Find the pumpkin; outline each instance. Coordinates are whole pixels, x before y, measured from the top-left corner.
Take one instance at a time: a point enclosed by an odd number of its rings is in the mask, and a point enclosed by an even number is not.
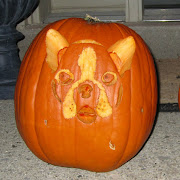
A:
[[[124,25],[116,23],[100,23],[89,22],[83,19],[77,18],[69,18],[52,23],[46,26],[37,36],[33,41],[26,53],[21,65],[15,91],[15,114],[17,127],[22,137],[26,144],[33,153],[43,161],[59,166],[79,168],[97,172],[101,172],[110,171],[119,167],[137,154],[142,147],[149,136],[152,129],[156,112],[157,100],[157,81],[154,63],[150,52],[141,37],[131,29]]]

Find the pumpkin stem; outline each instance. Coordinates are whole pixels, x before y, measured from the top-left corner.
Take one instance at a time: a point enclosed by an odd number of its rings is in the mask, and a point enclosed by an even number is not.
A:
[[[96,18],[98,17],[93,17],[88,14],[87,13],[84,19],[90,23],[96,23],[100,22],[100,19]]]

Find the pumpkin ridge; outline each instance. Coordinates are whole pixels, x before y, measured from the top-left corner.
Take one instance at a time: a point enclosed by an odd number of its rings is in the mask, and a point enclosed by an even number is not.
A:
[[[38,78],[36,82],[37,82],[36,84],[36,88],[34,96],[34,109],[37,109],[35,108],[37,99],[36,100],[37,92],[37,88],[39,84],[39,78],[40,80],[42,70],[44,65],[45,65],[46,59],[44,58],[43,62],[42,62]],[[34,123],[34,128],[37,141],[37,143],[39,147],[39,148],[44,156],[46,157],[47,161],[51,162],[50,161],[50,160],[47,156],[45,152],[43,150],[43,148],[42,148],[38,138],[37,135],[36,123]],[[41,47],[44,42],[43,41],[45,38],[43,38],[43,36],[45,36],[43,33],[41,38],[42,38],[42,41],[39,42],[38,45]],[[34,115],[34,122],[36,122],[35,112]],[[51,26],[53,25],[57,25],[54,23],[52,23]],[[37,47],[36,47],[37,49],[39,48]],[[33,53],[33,50],[32,51]]]
[[[24,83],[23,84],[25,77],[25,76],[29,63],[30,63],[29,59],[31,59],[33,53],[32,53],[35,48],[38,43],[38,39],[40,39],[43,34],[39,34],[34,41],[36,43],[31,45],[34,45],[30,47],[33,49],[28,48],[28,52],[26,52],[24,59],[22,62],[24,62],[23,67],[23,69],[25,65],[25,69],[21,72],[24,74],[20,75],[23,77],[20,84],[20,88],[19,88],[20,90],[19,94],[21,94],[22,88],[21,88]],[[19,107],[19,112],[18,113],[20,114],[21,107],[20,109]],[[22,66],[20,69],[21,71]],[[26,58],[26,62],[25,60]],[[21,98],[20,96],[19,98]]]
[[[23,83],[21,82],[23,82],[25,72],[27,67],[28,61],[23,61],[21,64],[23,67],[26,66],[24,72],[23,69],[21,73],[21,71],[22,67],[21,69],[20,67],[19,74],[22,73],[24,74],[22,76],[23,78],[20,79],[20,77],[18,77],[16,87],[15,92],[16,90],[15,97],[15,101],[16,101],[18,102],[16,106],[15,107],[15,113],[17,108],[18,109],[18,113],[16,114],[20,114],[20,107],[19,109],[20,103],[20,96],[19,96],[21,93],[21,88]],[[25,55],[25,58],[29,58],[27,59],[31,58],[29,56],[30,52],[31,54],[30,50],[29,48]],[[30,47],[33,48],[31,47],[35,44],[31,44]],[[17,123],[17,126],[21,125],[19,124],[21,123]],[[22,129],[18,127],[20,131]],[[17,85],[17,84],[19,84],[19,88]],[[19,122],[19,118],[18,116],[18,120]]]
[[[27,73],[27,70],[29,66],[30,60],[33,55],[33,50],[34,48],[35,50],[38,44],[39,44],[38,39],[40,42],[40,39],[44,36],[43,32],[47,29],[49,29],[47,28],[51,25],[49,25],[41,32],[40,32],[36,40],[34,40],[35,42],[33,49],[32,49],[31,50],[29,55],[28,56],[28,61],[27,59],[23,59],[27,61],[27,64],[25,68],[24,73],[22,76],[23,76],[23,79],[21,85],[25,84],[23,83]],[[43,159],[44,157],[47,158],[46,156],[40,147],[40,145],[39,148],[38,148],[43,155],[44,156]],[[34,135],[36,139],[36,143],[39,145],[37,135],[36,133]],[[34,126],[34,132],[36,132],[35,128]],[[35,122],[34,120],[34,124],[35,126]],[[19,89],[22,90],[22,89],[23,88]],[[26,93],[27,95],[27,92]],[[24,133],[23,134],[24,136]]]
[[[122,39],[126,38],[127,36],[126,33],[128,34],[128,32],[127,29],[123,28],[123,25],[122,24],[113,23],[118,29],[122,36],[124,37]],[[121,30],[121,28],[124,30]],[[129,35],[132,34],[130,33]],[[127,32],[125,33],[125,32]]]
[[[78,36],[76,35],[80,33],[79,32],[82,28],[82,26],[86,26],[87,25],[83,22],[84,23],[77,23],[79,24],[73,27],[73,31],[74,32],[70,34],[72,34],[70,39],[68,40],[72,43],[73,43],[82,39],[81,37],[81,39],[77,38],[78,39],[74,41],[73,38],[73,37]],[[76,29],[74,29],[75,28],[76,26]]]
[[[44,30],[43,33],[45,30],[46,34],[49,28],[49,26],[53,28],[53,29],[57,29],[58,27],[58,31],[60,27],[64,24],[65,24],[66,21],[68,21],[68,19],[63,19],[65,20],[60,21],[60,23],[56,24],[57,22],[52,23],[48,25],[47,29]],[[39,84],[39,79],[40,79],[42,75],[41,71],[42,73],[43,67],[44,67],[46,62],[46,58],[44,58],[44,60],[40,69],[40,74],[39,72],[40,76],[39,74],[36,87],[36,90]],[[37,140],[37,142],[39,147],[44,156],[47,158],[47,161],[51,162],[50,158],[47,156],[42,147],[40,141],[39,143],[38,137]],[[35,97],[34,102],[34,109],[35,109],[37,98],[36,100],[37,93],[37,89],[35,92],[34,99]],[[38,44],[41,44],[42,43],[43,45],[43,40],[46,38],[42,38],[42,39],[41,43]],[[37,138],[37,134],[36,126],[35,129],[34,127],[36,133],[35,133]],[[46,95],[48,92],[46,87],[46,89]],[[49,101],[46,101],[46,107],[48,102]],[[36,121],[36,119],[34,116],[34,121]],[[49,79],[49,84],[51,80],[52,79]],[[43,35],[45,36],[44,33]],[[41,45],[40,46],[41,48]]]
[[[146,44],[142,44],[144,52],[146,53],[148,67],[150,78],[149,82],[151,83],[151,87],[150,85],[151,89],[151,96],[150,100],[151,98],[151,103],[153,103],[153,97],[152,92],[153,94],[153,90],[152,87],[153,89],[152,78],[152,73],[153,73],[150,67],[151,60],[149,55],[147,54],[150,53],[147,48]],[[151,104],[151,114],[150,112],[151,116],[149,117],[151,117],[150,120],[152,117],[153,111],[152,113],[153,108],[153,104]],[[141,43],[143,41],[141,37],[140,36]],[[152,123],[150,121],[148,126]],[[153,61],[152,62],[153,64]]]
[[[135,33],[133,33],[135,32],[130,30],[129,33],[130,34],[133,36],[136,42],[136,46],[138,47],[139,45],[139,48],[136,49],[140,49],[140,47],[138,42],[137,44],[136,38],[140,39],[139,38]],[[132,104],[132,99],[133,95],[132,90],[133,92],[132,83],[132,71],[131,73],[131,84],[130,82],[131,88],[130,86],[131,92],[131,103],[130,108],[131,106],[130,111],[131,111],[132,107],[133,109]],[[130,133],[128,135],[127,145],[126,143],[126,148],[124,150],[123,157],[124,155],[125,153],[126,155],[126,151],[129,145],[128,142],[129,142],[130,134]],[[142,79],[141,75],[140,76],[140,87],[141,91],[140,94],[143,95],[142,90]],[[132,118],[133,120],[132,116],[133,116],[131,112],[130,120],[130,122],[129,131],[130,132],[132,127],[131,125],[132,123]],[[141,74],[142,74],[141,69],[141,64],[139,60],[138,62],[138,66],[139,68],[137,69],[140,69],[140,74]],[[138,140],[139,135],[140,133],[141,135],[140,130],[137,135],[136,142],[140,142]],[[138,55],[139,53],[138,51],[138,54],[137,53],[137,52],[135,52],[136,54],[133,55],[136,56],[141,56],[139,55]],[[137,146],[140,144],[134,143],[136,144],[136,148],[137,150]],[[123,162],[124,163],[125,163],[124,159],[123,159],[121,163]],[[142,122],[143,117],[142,119],[141,117],[141,125],[143,121]],[[144,98],[142,98],[143,100],[143,105],[144,103]],[[123,30],[126,31],[126,29]],[[138,153],[137,151],[136,154]],[[134,157],[134,154],[133,155]]]
[[[139,69],[138,67],[140,74],[140,78],[139,76],[140,84],[140,92],[141,90],[140,94],[142,95],[142,109],[144,106],[144,94],[142,93],[143,91],[143,86],[142,88],[143,84],[142,76],[143,72],[142,71],[143,67],[142,69],[143,64],[138,61],[138,65]],[[139,142],[139,137],[140,139],[139,135],[140,135],[142,130],[144,129],[142,128],[141,127],[137,134],[136,142]],[[144,112],[140,119],[140,123],[142,127],[143,124]],[[136,46],[140,48],[137,49],[141,49],[143,48],[144,50],[144,47],[141,48],[140,43],[138,42],[136,42]],[[139,60],[140,55],[138,51],[136,54]],[[138,149],[136,148],[140,145],[136,143],[135,142],[136,146],[135,149]],[[135,33],[134,36],[135,37],[136,37]],[[133,32],[132,33],[133,35]],[[140,112],[140,109],[139,110]]]
[[[131,124],[132,116],[131,118],[132,114],[132,112],[129,120],[129,123],[128,133],[127,137],[128,135],[127,139],[126,144],[124,148],[124,150],[121,156],[117,161],[117,162],[114,167],[119,167],[119,164],[121,164],[123,159],[125,153],[128,146],[129,138],[130,134]],[[131,73],[130,80],[131,78],[130,83],[131,94],[130,99],[131,97],[130,102],[130,112],[132,108],[132,72],[130,71]],[[127,37],[125,35],[125,33],[122,33],[121,28],[123,26],[116,23],[113,23],[118,29],[123,37],[123,38]],[[128,33],[126,29],[123,30],[127,33]],[[123,165],[125,162],[127,161],[123,162]],[[131,33],[130,34],[131,36]]]
[[[30,59],[32,55],[32,51],[35,47],[38,42],[38,38],[39,40],[41,36],[40,32],[38,36],[36,36],[36,38],[32,41],[36,43],[35,44],[31,43],[30,47],[29,47],[27,52],[25,54],[24,59],[23,57],[24,61],[22,61],[19,73],[20,74],[22,75],[20,76],[24,78],[20,79],[18,77],[17,81],[17,85],[18,83],[20,87],[16,87],[16,92],[18,92],[14,94],[17,96],[19,103],[20,101],[21,96],[20,98],[19,96],[20,93],[21,95],[22,88],[21,88],[23,83],[26,72],[27,66],[28,68],[29,60]],[[20,109],[19,106],[20,102],[18,105],[18,109],[19,109],[18,114],[20,114],[20,111],[21,107]],[[28,60],[25,61],[25,59],[27,59],[28,57]],[[49,24],[47,28],[50,26]],[[24,67],[25,65],[25,69],[23,69]],[[17,93],[18,95],[16,95]],[[18,88],[20,89],[17,89]]]
[[[143,79],[142,75],[145,73],[142,72],[143,68],[142,66],[144,65],[138,61],[138,64],[139,68],[138,68],[140,72],[140,88],[141,92],[140,93],[142,96],[142,109],[140,110],[143,110],[144,104],[145,103],[144,100],[145,99],[143,91],[143,81],[142,77]],[[134,35],[132,36],[135,37],[136,44],[136,46],[140,47],[138,48],[136,49],[141,49],[145,50],[146,48],[144,47],[144,43],[140,36],[136,34],[134,30],[130,29],[128,29],[130,34]],[[140,136],[141,133],[142,135],[141,131],[143,131],[143,127],[142,129],[141,127],[137,134],[136,142],[139,142],[139,139],[142,138],[138,136]],[[140,123],[142,127],[144,120],[143,122],[144,116],[144,112],[142,117],[141,115],[141,119],[140,122],[142,123]],[[135,146],[136,150],[137,148],[136,155],[139,151],[138,147],[139,145],[138,143],[134,143],[136,144],[136,148]],[[140,59],[140,55],[141,57],[139,50],[138,52],[136,52],[137,57],[138,55],[138,59]],[[131,88],[131,92],[133,90],[133,88]],[[133,97],[132,93],[131,93],[131,97]],[[139,41],[139,40],[141,40],[141,44]],[[132,118],[132,113],[131,115],[131,120]],[[140,45],[142,45],[142,49],[141,47]],[[138,41],[137,41],[136,39],[138,39]],[[130,81],[132,82],[132,80]],[[132,87],[132,83],[131,84]],[[149,66],[149,63],[148,64]],[[131,74],[132,76],[132,73]]]
[[[64,25],[65,27],[66,29],[67,27],[68,22],[70,26],[71,25],[71,21],[77,20],[73,18],[68,18],[70,19],[65,19],[65,20],[57,29],[58,33],[59,32],[63,31]],[[71,38],[75,35],[70,35],[73,33],[71,32],[72,33],[69,33],[65,34],[67,33],[62,33],[67,40],[70,45],[71,43]],[[75,27],[79,27],[77,26],[73,26],[73,31]],[[68,35],[70,36],[67,36]]]
[[[151,83],[152,87],[151,85],[152,95],[152,106],[151,104],[152,108],[152,114],[154,114],[153,117],[154,119],[156,114],[157,104],[157,98],[156,97],[158,96],[157,83],[156,72],[155,63],[153,60],[152,65],[153,63],[153,69],[150,69],[151,75]],[[155,81],[154,86],[153,88],[153,85],[152,80],[154,80]],[[149,52],[147,48],[146,53]],[[151,120],[152,122],[150,123],[153,123],[153,120]],[[155,108],[152,107],[155,106],[156,106]],[[153,110],[154,109],[154,112]]]
[[[44,65],[45,65],[46,60],[44,57],[44,60],[41,66],[38,78],[39,79],[35,82],[38,82],[36,84],[36,88],[34,96],[34,104],[33,108],[36,109],[35,107],[36,105],[37,97],[36,99],[37,93],[37,88],[39,84],[39,82],[41,75],[42,70]],[[36,136],[38,145],[40,149],[43,154],[47,159],[50,163],[50,159],[49,159],[41,146],[41,145],[38,138],[37,137],[38,136],[37,133],[36,123],[34,123],[34,127],[35,133]],[[34,122],[36,122],[36,116],[34,112]],[[38,44],[41,48],[41,44],[43,44],[43,41],[40,41],[42,42]]]
[[[76,114],[74,121],[73,125],[74,123],[74,167],[80,168],[79,162],[78,159],[78,152],[77,137],[77,133],[78,135],[77,130],[78,132],[77,128],[77,124],[78,118],[77,120],[77,116]],[[78,100],[80,99],[78,97],[77,99],[78,93],[79,92],[75,93],[72,95],[77,97],[72,97],[76,99],[76,104],[80,103],[79,102]],[[77,71],[79,72],[77,69],[80,67],[76,66],[74,70],[73,68],[74,72],[78,72]],[[74,78],[75,77],[77,76],[78,77],[81,75],[76,74],[78,75],[74,74]],[[62,90],[62,88],[60,89]],[[62,91],[60,92],[62,93]]]
[[[93,35],[94,35],[93,31],[96,26],[96,25],[91,26],[93,25],[90,24],[86,22],[88,21],[84,20],[83,19],[83,24],[80,24],[82,25],[78,28],[80,29],[84,28],[85,28],[86,32],[84,32],[84,29],[83,30],[83,32],[81,32],[83,35],[79,37],[82,38],[78,40],[85,39],[93,39],[98,42],[96,39],[97,38],[92,38],[92,34]],[[79,32],[77,28],[76,32],[77,30],[76,34],[80,33]],[[87,31],[86,27],[89,26]],[[85,37],[84,35],[85,33],[86,35]],[[91,38],[89,38],[90,36]]]
[[[50,160],[47,156],[43,150],[43,148],[42,148],[40,143],[38,139],[39,138],[37,138],[37,142],[41,151],[45,157],[46,157],[49,162],[50,162]],[[39,84],[39,80],[41,76],[41,73],[44,65],[45,59],[42,64],[38,78],[36,86],[36,89],[38,89],[37,88]],[[34,96],[34,107],[32,108],[37,109],[35,108],[36,104],[37,98],[36,99],[37,93],[37,91],[38,90],[36,90]],[[37,136],[36,123],[34,123],[34,127],[36,136],[37,137]],[[37,122],[36,121],[36,116],[34,112],[34,114],[34,122]]]
[[[150,81],[149,81],[151,84],[150,88],[151,87],[151,112],[149,112],[150,114],[151,119],[150,117],[151,120],[152,116],[152,111],[153,107],[152,106],[153,106],[152,102],[153,104],[152,100],[153,102],[152,91],[153,93],[152,86],[152,73],[150,69],[150,61],[149,56],[147,52],[147,47],[146,49],[144,44],[143,47],[146,54],[148,65],[149,73],[150,77]],[[149,126],[151,122],[149,122],[148,126]]]
[[[22,83],[24,79],[24,75],[25,71],[22,71],[23,75],[22,77],[23,77],[22,79],[18,78],[17,80],[15,92],[16,92],[15,95],[15,101],[16,101],[18,102],[16,106],[15,111],[15,113],[17,108],[18,109],[18,113],[15,114],[18,114],[18,118],[17,116],[18,119],[16,119],[17,125],[17,127],[21,133],[22,133],[21,129],[22,129],[19,117],[20,115],[21,108],[19,108],[20,106],[20,98],[21,98],[20,96],[21,92],[21,88],[23,83]],[[27,57],[28,56],[29,58],[30,51],[30,49],[26,54],[25,56]],[[23,65],[28,64],[28,60],[27,63],[24,61],[24,64],[21,65]],[[19,89],[17,89],[17,84],[19,84]],[[20,74],[21,72],[21,67],[19,72]],[[21,135],[23,138],[24,139],[23,135],[21,134]],[[26,65],[26,67],[25,70],[27,67]]]
[[[74,152],[74,163],[76,167],[79,167],[79,164],[77,160],[77,155],[78,153],[77,146],[78,148],[77,143],[77,134],[76,136],[77,132],[77,117],[74,121],[74,147],[75,145]]]
[[[58,33],[63,26],[69,19],[63,19],[63,22],[60,21],[58,25],[55,29],[56,31],[57,29]]]
[[[116,148],[115,144],[112,145],[112,137],[114,128],[114,124],[115,116],[111,115],[112,116],[111,125],[111,131],[110,135],[111,133],[110,137],[109,146],[110,149],[115,150]],[[114,99],[111,103],[113,107],[112,110],[113,108],[113,112],[115,107],[116,109],[116,103],[114,103]],[[114,87],[114,91],[113,94],[117,93],[116,92],[116,90]],[[116,162],[114,167],[116,167],[116,163],[117,164]],[[111,113],[114,114],[114,112]]]
[[[153,79],[153,75],[155,71],[155,63],[153,58],[152,57],[152,62],[150,57],[149,54],[151,53],[146,44],[143,44],[144,50],[145,50],[148,63],[149,67],[150,82],[151,84],[151,117],[153,113],[154,115],[153,110],[153,105],[156,103],[153,103],[153,98],[154,100],[153,94],[154,90],[153,92],[153,85],[152,81]],[[150,68],[150,64],[153,64],[154,65],[153,68],[154,69]],[[141,37],[140,36],[141,41],[143,41]],[[157,85],[157,83],[154,84]],[[154,79],[155,81],[155,78]]]
[[[142,69],[144,68],[141,66],[145,65],[142,63],[141,64],[139,60],[138,62],[138,63],[140,74],[140,79],[139,77],[140,81],[140,85],[141,83],[140,88],[141,92],[140,93],[142,96],[142,106],[141,108],[145,107],[144,106],[144,99],[143,86],[142,88],[143,84],[143,78],[142,80],[143,76],[142,78],[143,73]],[[139,137],[141,133],[142,130],[143,132],[143,128],[140,128],[139,132],[138,130],[136,141],[139,142],[139,138],[141,137]],[[143,124],[144,114],[144,113],[143,114],[141,117],[140,123],[142,127]],[[140,47],[137,49],[141,49],[140,43],[138,42],[136,42],[136,46]],[[136,53],[138,57],[138,59],[140,59],[140,54],[138,53],[140,52]],[[136,147],[134,148],[138,149],[137,148],[139,145],[140,144],[136,143]],[[143,47],[142,47],[143,49],[145,48]],[[134,36],[136,36],[135,34]]]
[[[94,25],[96,26],[96,38],[98,42],[100,42],[106,49],[106,50],[111,46],[107,46],[108,40],[110,39],[107,39],[107,36],[103,43],[101,41],[103,40],[99,41],[98,41],[98,37],[100,37],[104,36],[104,33],[106,36],[107,32],[111,32],[111,28],[112,28],[110,23],[101,24],[104,26],[102,27],[100,26],[99,28],[98,24]]]

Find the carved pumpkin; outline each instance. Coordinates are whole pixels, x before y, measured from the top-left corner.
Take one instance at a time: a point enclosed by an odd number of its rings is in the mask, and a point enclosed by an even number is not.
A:
[[[156,111],[157,97],[157,91],[156,76],[154,64],[152,57],[147,47],[141,38],[134,31],[123,25],[114,23],[89,23],[82,19],[74,18],[70,18],[53,23],[44,28],[37,36],[34,40],[26,53],[21,66],[15,92],[15,111],[17,127],[23,139],[32,152],[42,160],[55,165],[70,167],[74,167],[98,172],[109,171],[117,168],[137,154],[147,139],[151,131],[153,124]]]

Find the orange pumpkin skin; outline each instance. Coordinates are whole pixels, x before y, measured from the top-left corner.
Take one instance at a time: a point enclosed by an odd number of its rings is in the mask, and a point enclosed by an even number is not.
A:
[[[43,161],[56,165],[68,167],[74,167],[99,172],[109,171],[119,167],[136,155],[143,145],[151,132],[156,112],[157,100],[157,87],[156,74],[153,59],[147,47],[139,35],[124,25],[113,23],[99,23],[91,24],[82,19],[74,18],[70,18],[50,24],[41,31],[34,40],[27,51],[21,66],[15,90],[15,114],[17,127],[22,137],[26,144],[33,153]],[[80,78],[79,68],[77,65],[77,60],[83,49],[90,47],[95,50],[97,56],[95,78],[102,84],[106,91],[109,102],[112,107],[112,114],[107,117],[103,117],[97,116],[95,121],[91,123],[84,123],[77,118],[77,115],[69,119],[63,117],[62,103],[68,91],[72,84],[63,87],[59,85],[55,86],[58,97],[62,100],[58,100],[53,92],[52,83],[56,73],[50,69],[46,61],[46,47],[45,40],[47,31],[51,28],[58,31],[66,38],[70,45],[62,57],[62,62],[58,68],[65,69],[69,68],[74,75],[74,83]],[[122,76],[118,75],[117,68],[113,63],[107,49],[117,41],[131,35],[135,38],[136,48],[132,61],[131,69],[126,71]],[[91,97],[88,99],[83,99],[79,93],[77,87],[74,91],[74,97],[78,111],[84,105],[88,105],[94,108],[99,95],[99,91],[96,85],[88,82],[92,87]],[[104,85],[101,76],[108,71],[112,71],[116,73],[118,79],[116,84],[111,86]],[[81,39],[91,39],[102,44],[104,46],[88,43],[72,44]],[[118,90],[122,86],[122,96],[117,106]]]

